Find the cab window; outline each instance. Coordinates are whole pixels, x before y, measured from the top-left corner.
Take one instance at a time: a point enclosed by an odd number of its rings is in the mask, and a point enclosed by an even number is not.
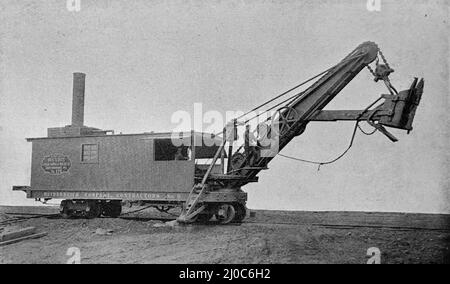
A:
[[[177,146],[173,144],[171,139],[155,139],[154,141],[155,157],[155,161],[163,161],[180,160],[178,161],[187,160],[191,160],[191,152],[190,147],[186,146]]]

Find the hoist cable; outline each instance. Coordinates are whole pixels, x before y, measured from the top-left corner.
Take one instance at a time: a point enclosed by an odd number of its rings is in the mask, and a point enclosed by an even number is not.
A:
[[[263,112],[260,113],[250,118],[245,121],[244,120],[244,124],[246,124],[252,120],[257,118],[261,116],[262,114],[266,113],[283,104],[289,101],[293,101],[295,100],[303,94],[303,92],[300,92],[284,100],[268,109]],[[268,118],[267,120],[269,120]]]
[[[339,63],[316,75],[306,80],[294,87],[288,90],[269,100],[238,117],[232,120],[236,121],[255,111],[272,102],[291,92],[296,89],[321,76],[334,69],[340,65],[344,64],[351,60],[364,56],[365,55],[360,53],[343,60]],[[281,105],[291,100],[293,101],[305,92],[300,92],[296,94],[269,108],[255,116],[251,118],[244,121],[244,125],[245,124],[254,119],[257,118],[263,114],[268,112]],[[213,133],[212,136],[220,136],[221,133]]]
[[[356,119],[356,121],[350,141],[348,147],[337,157],[331,160],[325,162],[321,162],[304,159],[294,157],[278,153],[278,155],[289,159],[306,163],[309,163],[319,165],[318,170],[320,170],[320,166],[330,164],[335,162],[342,158],[350,149],[353,145],[353,144],[358,128],[364,133],[365,133],[359,126],[359,119],[374,105],[380,100],[383,98],[381,97],[380,97],[372,103],[361,112]]]
[[[314,164],[318,165],[318,171],[320,168],[320,166],[330,164],[335,162],[342,158],[350,149],[353,145],[353,144],[357,129],[358,129],[358,122],[359,124],[358,120],[355,124],[350,142],[348,146],[345,150],[344,152],[343,152],[337,157],[329,161],[323,162],[314,161],[303,159],[298,158],[286,155],[284,155],[280,153],[278,153],[278,155],[283,157],[286,158],[302,162]]]
[[[373,135],[377,130],[375,127],[374,130],[371,132],[367,132],[363,129],[362,128],[358,123],[358,127],[360,131],[364,134],[368,136]]]
[[[359,54],[346,59],[345,59],[336,65],[335,65],[320,73],[306,80],[299,84],[284,92],[269,100],[247,112],[240,116],[234,119],[236,120],[240,119],[251,113],[276,100],[282,97],[296,89],[319,77],[330,71],[338,66],[356,58],[358,58],[364,55],[365,54]]]

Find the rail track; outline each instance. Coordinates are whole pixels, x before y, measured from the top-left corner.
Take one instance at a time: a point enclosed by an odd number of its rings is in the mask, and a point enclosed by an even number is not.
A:
[[[362,224],[332,224],[310,223],[302,223],[280,222],[269,222],[245,221],[241,224],[246,224],[269,225],[277,225],[294,226],[296,227],[301,226],[305,226],[320,227],[332,229],[354,229],[363,228],[382,229],[386,229],[402,231],[437,231],[450,232],[450,228],[427,228],[423,227],[401,226],[382,225]]]
[[[0,226],[4,226],[22,222],[32,219],[41,218],[57,217],[61,215],[57,213],[53,214],[32,214],[34,215],[28,214],[22,214],[8,213],[4,214],[7,215],[11,215],[15,216],[20,215],[28,215],[25,217],[13,217],[10,219],[0,221]]]
[[[230,226],[251,225],[258,225],[265,226],[276,225],[298,227],[303,227],[307,226],[314,227],[319,227],[338,230],[343,229],[356,229],[360,228],[383,229],[402,231],[433,231],[450,232],[450,228],[438,228],[434,227],[430,228],[425,227],[403,226],[376,224],[338,224],[316,223],[301,223],[264,221],[249,221],[251,220],[240,223],[231,223]],[[13,213],[6,213],[6,215],[15,216],[7,220],[0,221],[0,227],[22,222],[32,219],[43,218],[62,218],[59,213],[51,214],[35,214]],[[130,215],[136,212],[130,212],[122,214],[119,218],[122,219],[140,222],[156,220],[161,221],[169,221],[177,219],[173,216],[161,217],[153,217],[131,216]],[[213,225],[216,223],[212,221],[211,224]],[[21,215],[25,217],[16,217]],[[209,225],[207,224],[199,224],[202,225]]]

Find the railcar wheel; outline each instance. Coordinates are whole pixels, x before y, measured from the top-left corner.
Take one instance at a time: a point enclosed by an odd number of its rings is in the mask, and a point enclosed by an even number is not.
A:
[[[103,203],[102,213],[104,216],[109,217],[116,218],[120,216],[122,212],[122,206],[120,201],[118,201],[114,200],[116,201],[111,201],[104,204]]]
[[[70,212],[67,208],[64,208],[62,212],[60,214],[63,219],[70,219],[72,216],[71,210]]]
[[[63,219],[68,219],[72,217],[72,213],[70,209],[69,211],[68,204],[68,203],[72,203],[70,202],[72,201],[64,200],[61,202],[60,209],[60,214]]]
[[[101,214],[101,208],[99,204],[95,201],[89,201],[88,200],[85,214],[86,218],[91,219],[99,217]]]
[[[217,211],[215,215],[216,219],[218,220],[220,224],[227,224],[231,222],[235,217],[236,213],[236,211],[233,205],[231,204],[223,204],[218,206]]]
[[[240,203],[239,203],[234,204],[234,205],[236,212],[235,216],[233,220],[233,222],[237,222],[239,223],[243,221],[245,219],[247,210],[245,205]]]

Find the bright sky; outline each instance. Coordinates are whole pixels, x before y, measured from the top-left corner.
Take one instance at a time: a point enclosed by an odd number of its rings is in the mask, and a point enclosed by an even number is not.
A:
[[[366,0],[330,1],[157,1],[81,0],[81,11],[68,12],[65,0],[39,1],[8,1],[0,3],[0,148],[0,204],[35,204],[25,200],[25,193],[11,193],[11,185],[28,185],[30,176],[31,145],[23,138],[45,136],[47,128],[70,124],[71,110],[72,72],[87,73],[85,125],[127,133],[172,130],[171,115],[180,110],[192,112],[194,103],[202,103],[204,112],[212,110],[221,112],[250,109],[264,101],[335,64],[362,42],[369,40],[377,42],[395,71],[390,77],[397,89],[407,89],[415,76],[425,78],[425,92],[410,136],[398,130],[391,131],[400,139],[395,145],[379,134],[368,137],[359,134],[351,151],[337,163],[320,168],[277,157],[270,165],[270,169],[260,174],[260,182],[244,187],[249,194],[249,208],[293,210],[345,210],[450,213],[449,174],[449,99],[449,5],[447,1],[395,1],[381,0],[381,11],[368,12]],[[346,149],[353,127],[352,123],[313,123],[284,150],[283,154],[318,160],[330,160]],[[361,109],[387,90],[380,83],[375,84],[366,69],[342,91],[327,109]]]

